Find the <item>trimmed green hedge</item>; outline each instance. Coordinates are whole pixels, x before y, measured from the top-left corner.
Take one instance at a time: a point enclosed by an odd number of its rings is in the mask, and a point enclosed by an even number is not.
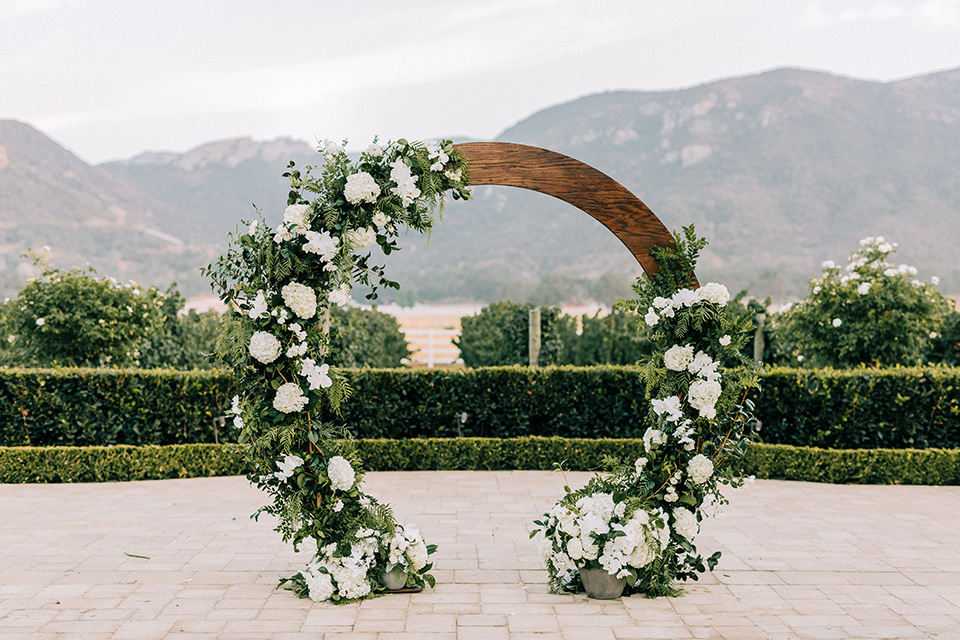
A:
[[[51,446],[158,445],[215,442],[214,418],[223,415],[233,395],[233,382],[224,372],[210,371],[179,372],[164,370],[138,370],[65,368],[61,369],[0,369],[0,446]],[[216,434],[219,441],[235,440],[233,428],[229,427]]]
[[[238,445],[193,444],[162,447],[0,447],[0,483],[42,483],[116,481],[235,475],[246,473]],[[554,462],[565,461],[565,468],[572,470],[594,470],[606,454],[631,458],[642,452],[642,439],[571,439],[526,437],[512,439],[455,438],[389,440],[379,439],[359,441],[359,448],[367,469],[374,471],[419,470],[448,470],[551,469]],[[957,485],[960,481],[960,450],[832,450],[773,445],[751,444],[742,463],[742,471],[757,477],[832,483]]]
[[[890,448],[895,449],[960,448],[960,369],[939,367],[915,368],[833,370],[829,369],[811,370],[776,368],[764,375],[756,413],[762,424],[760,435],[765,442],[839,449],[861,449]]]
[[[511,438],[529,436],[576,438],[636,438],[646,430],[648,407],[636,367],[601,366],[597,367],[495,367],[452,371],[401,369],[354,369],[347,372],[355,393],[344,406],[342,416],[327,414],[325,420],[348,425],[359,439],[463,437]],[[187,372],[83,369],[33,370],[0,369],[0,446],[163,445],[214,441],[213,419],[226,411],[235,390],[227,373],[211,371]],[[884,370],[817,370],[775,369],[764,375],[756,412],[764,442],[839,449],[893,448],[898,449],[960,449],[960,368],[901,368]],[[232,440],[235,433],[229,423],[218,439]]]

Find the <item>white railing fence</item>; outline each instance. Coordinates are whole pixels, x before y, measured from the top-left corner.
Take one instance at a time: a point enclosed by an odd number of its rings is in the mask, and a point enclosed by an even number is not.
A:
[[[409,329],[404,331],[409,347],[413,353],[408,360],[409,364],[424,365],[428,368],[433,368],[438,364],[453,364],[462,363],[459,350],[453,343],[453,339],[460,335],[460,331],[455,329]]]

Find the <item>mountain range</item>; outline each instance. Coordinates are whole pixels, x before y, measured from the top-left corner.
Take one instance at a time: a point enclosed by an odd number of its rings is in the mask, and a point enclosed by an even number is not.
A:
[[[671,230],[692,223],[711,242],[700,263],[699,279],[724,281],[731,290],[748,289],[753,296],[800,297],[823,259],[841,262],[863,236],[881,235],[900,244],[899,260],[919,267],[921,277],[939,276],[944,293],[960,293],[960,68],[888,83],[857,80],[809,70],[781,69],[673,91],[620,91],[595,94],[539,111],[495,138],[553,149],[593,165],[636,193]],[[16,257],[26,248],[49,246],[50,262],[63,267],[93,265],[102,274],[163,286],[175,279],[188,296],[209,291],[197,270],[224,250],[227,233],[259,207],[269,224],[280,221],[288,189],[281,175],[291,159],[300,167],[323,161],[308,143],[285,138],[262,143],[248,139],[213,142],[184,153],[150,152],[122,161],[90,166],[26,123],[2,119],[0,131],[0,294],[11,296],[31,269]],[[621,280],[639,274],[637,263],[616,238],[587,215],[545,195],[506,187],[476,187],[473,201],[451,203],[430,239],[407,235],[400,252],[390,256],[388,273],[422,300],[518,298],[547,273],[568,281],[618,274]]]

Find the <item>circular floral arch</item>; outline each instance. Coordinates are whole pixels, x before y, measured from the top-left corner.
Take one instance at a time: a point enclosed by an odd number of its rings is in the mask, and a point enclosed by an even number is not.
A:
[[[471,185],[491,185],[510,186],[538,191],[562,200],[586,212],[614,234],[631,252],[649,277],[656,273],[658,265],[650,250],[654,247],[673,247],[673,236],[657,217],[639,198],[613,179],[593,167],[568,156],[542,148],[519,144],[496,142],[475,142],[454,145],[468,161]]]
[[[274,498],[257,512],[276,516],[283,540],[317,546],[312,560],[302,572],[284,580],[297,594],[319,600],[354,600],[382,590],[415,589],[434,583],[429,556],[436,547],[426,544],[419,532],[398,522],[389,506],[362,492],[363,461],[349,428],[334,417],[352,389],[329,337],[329,309],[349,304],[354,283],[376,286],[400,286],[388,280],[367,249],[377,244],[386,256],[399,248],[399,235],[406,229],[428,232],[448,193],[453,199],[470,199],[470,185],[504,185],[534,190],[562,199],[591,215],[619,238],[649,276],[634,287],[640,299],[623,303],[641,314],[655,349],[640,367],[651,401],[647,417],[654,425],[643,436],[644,456],[614,469],[613,494],[595,482],[585,489],[616,510],[602,509],[605,527],[614,514],[619,520],[615,544],[601,557],[602,527],[583,531],[578,553],[568,554],[569,541],[562,540],[572,527],[558,525],[552,511],[540,525],[540,541],[566,545],[547,554],[553,589],[578,588],[578,570],[601,565],[612,575],[630,574],[630,588],[653,594],[671,593],[669,581],[704,569],[692,543],[706,499],[723,500],[717,484],[733,480],[732,461],[743,455],[744,404],[738,390],[757,384],[748,372],[729,376],[718,371],[722,360],[740,360],[750,318],[733,318],[725,307],[730,294],[716,282],[699,287],[693,272],[705,241],[696,237],[692,226],[673,236],[643,202],[603,172],[562,154],[526,145],[499,143],[408,142],[402,139],[382,147],[375,142],[353,160],[342,146],[325,139],[321,147],[325,162],[319,177],[289,164],[290,189],[282,223],[274,230],[256,219],[232,236],[228,252],[206,270],[222,300],[234,311],[223,319],[216,351],[222,361],[232,366],[238,391],[230,408],[250,469],[247,477]],[[576,511],[597,500],[570,492]]]

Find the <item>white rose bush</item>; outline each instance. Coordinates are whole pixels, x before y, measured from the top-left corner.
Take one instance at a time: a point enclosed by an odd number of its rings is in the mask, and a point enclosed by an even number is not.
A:
[[[226,254],[205,269],[221,299],[234,312],[225,314],[217,344],[217,356],[232,369],[240,390],[230,410],[252,472],[247,476],[273,499],[258,511],[277,517],[277,531],[297,549],[308,540],[316,551],[304,570],[280,582],[302,597],[346,603],[384,590],[383,571],[402,566],[411,589],[434,583],[428,558],[436,546],[426,544],[416,529],[398,524],[389,506],[362,492],[363,466],[347,426],[323,421],[322,415],[334,415],[351,391],[338,365],[338,355],[330,346],[329,311],[332,305],[346,306],[355,283],[370,286],[372,299],[380,286],[399,287],[385,277],[383,267],[372,263],[369,248],[376,244],[387,255],[398,248],[398,236],[407,229],[429,232],[448,192],[456,199],[469,199],[467,163],[448,140],[427,144],[402,140],[384,145],[373,144],[353,162],[340,145],[325,140],[321,147],[325,162],[318,178],[289,165],[290,192],[282,223],[273,230],[262,220],[243,221]]]
[[[675,247],[651,250],[660,268],[652,278],[641,277],[634,287],[639,299],[619,302],[621,306],[636,311],[650,333],[655,349],[641,364],[641,375],[646,384],[651,424],[642,434],[643,454],[635,460],[607,459],[602,470],[581,489],[570,491],[537,521],[531,535],[537,542],[549,574],[551,592],[582,591],[581,569],[602,569],[614,576],[627,579],[625,594],[641,592],[653,597],[680,593],[674,581],[693,579],[719,562],[719,551],[704,559],[693,542],[703,520],[727,502],[721,488],[742,486],[745,480],[737,471],[737,462],[743,455],[750,436],[751,405],[746,392],[758,386],[758,365],[740,354],[742,346],[751,338],[752,319],[746,314],[736,319],[727,308],[729,293],[723,285],[712,282],[698,288],[693,271],[700,251],[706,243],[689,226],[675,236]],[[721,370],[720,362],[739,362],[736,368]]]

